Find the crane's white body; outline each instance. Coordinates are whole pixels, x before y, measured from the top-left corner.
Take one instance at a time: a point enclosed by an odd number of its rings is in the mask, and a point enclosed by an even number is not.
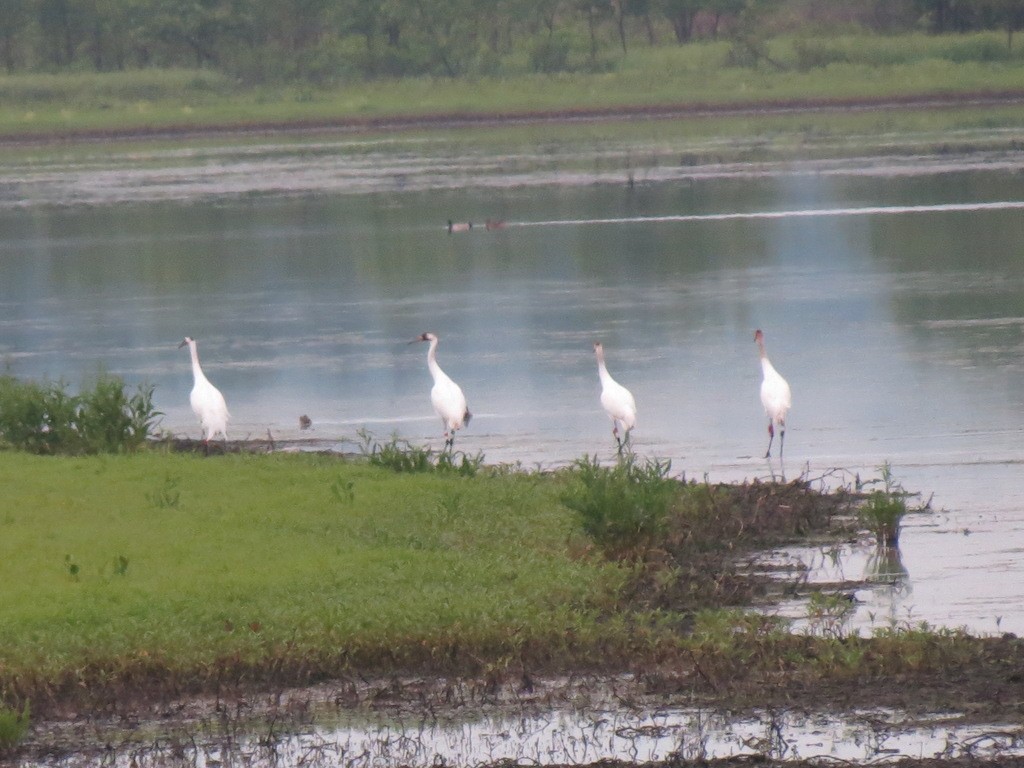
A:
[[[431,401],[435,412],[443,422],[446,445],[450,447],[453,443],[456,431],[468,425],[472,417],[463,391],[440,367],[436,359],[436,351],[439,341],[438,337],[432,333],[424,333],[410,343],[421,341],[430,342],[427,357],[428,368],[434,383],[431,392]]]
[[[758,346],[763,375],[760,391],[761,401],[769,420],[768,429],[770,438],[765,458],[769,457],[775,428],[780,431],[780,443],[779,456],[782,457],[787,415],[791,407],[791,390],[789,384],[774,367],[766,355],[762,330],[756,330],[755,335],[755,340]]]
[[[594,342],[594,348],[597,360],[599,377],[602,387],[600,402],[613,423],[613,435],[621,448],[622,444],[628,441],[630,433],[636,423],[637,410],[634,397],[630,391],[612,378],[607,369],[601,342]],[[623,433],[623,438],[619,438],[620,427]]]
[[[226,427],[230,417],[223,394],[207,379],[199,363],[196,340],[186,337],[178,347],[188,345],[190,353],[194,384],[190,394],[191,408],[199,420],[205,443],[219,435],[227,440]]]

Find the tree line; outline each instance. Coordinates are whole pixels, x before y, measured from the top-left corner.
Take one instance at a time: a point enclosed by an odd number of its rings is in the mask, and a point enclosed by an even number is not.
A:
[[[1013,31],[1024,24],[1024,0],[0,0],[0,64],[8,73],[124,70],[153,67],[209,68],[250,82],[283,81],[339,82],[344,80],[428,74],[450,77],[502,74],[511,71],[555,72],[576,69],[600,70],[633,45],[674,45],[712,38],[737,40],[800,29],[824,27],[891,32],[919,30],[941,33],[1004,28],[1011,42]]]

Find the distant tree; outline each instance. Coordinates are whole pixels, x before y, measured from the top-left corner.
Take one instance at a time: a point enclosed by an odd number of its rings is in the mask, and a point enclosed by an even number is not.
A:
[[[647,38],[648,44],[652,46],[656,44],[656,36],[651,16],[653,4],[653,0],[623,0],[623,12],[626,17],[639,21],[643,28]]]
[[[13,73],[18,65],[19,55],[19,48],[18,43],[30,20],[30,14],[28,6],[28,0],[0,0],[0,59],[8,73]]]
[[[698,13],[705,5],[706,0],[658,0],[661,11],[671,24],[677,43],[686,43],[692,39],[695,21]]]
[[[37,20],[43,48],[41,57],[50,64],[58,68],[69,67],[74,61],[78,42],[80,38],[78,16],[71,0],[40,0],[37,6]]]
[[[915,0],[917,7],[926,20],[931,31],[938,34],[949,32],[964,32],[974,28],[976,21],[976,15],[980,5],[979,0]]]
[[[1007,33],[1007,48],[1012,50],[1014,32],[1024,27],[1024,0],[988,0],[988,5],[998,24]]]
[[[95,70],[100,71],[116,69],[121,70],[131,65],[147,63],[149,46],[146,38],[150,27],[149,13],[152,7],[147,0],[83,0],[80,7],[79,22],[86,32],[85,48]]]
[[[258,45],[259,40],[252,32],[252,20],[248,15],[234,12],[228,0],[155,0],[152,21],[152,28],[155,38],[165,45],[182,52],[182,64],[186,56],[192,59],[191,63],[198,66],[221,64],[225,52],[234,41],[245,40],[251,45]]]
[[[736,18],[742,13],[746,6],[746,0],[706,0],[705,5],[705,9],[708,13],[711,19],[712,24],[711,29],[712,36],[717,37],[719,32],[720,26],[722,21],[727,18]]]

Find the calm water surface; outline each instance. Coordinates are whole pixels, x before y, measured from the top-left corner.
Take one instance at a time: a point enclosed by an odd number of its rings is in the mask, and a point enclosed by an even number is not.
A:
[[[457,446],[491,460],[556,465],[588,453],[612,456],[611,426],[601,409],[592,341],[603,340],[611,373],[634,392],[639,405],[636,451],[666,459],[688,477],[728,480],[806,473],[838,482],[874,477],[887,460],[904,486],[933,496],[934,514],[908,520],[902,540],[901,585],[860,591],[862,624],[910,619],[979,631],[1024,631],[1024,155],[715,166],[680,165],[675,147],[607,145],[465,156],[443,142],[334,142],[168,151],[134,149],[0,166],[0,360],[10,374],[81,381],[100,369],[154,385],[166,431],[199,436],[188,402],[191,375],[182,337],[197,337],[204,370],[229,400],[232,438],[309,436],[351,450],[361,429],[440,445],[440,423],[431,411],[425,346],[405,343],[426,329],[440,334],[439,363],[464,388],[475,418]],[[752,332],[764,328],[770,356],[795,393],[783,466],[765,462],[766,422],[757,396],[761,376]],[[842,564],[854,579],[873,567],[864,552],[850,552]],[[447,219],[477,222],[471,232],[448,235]],[[498,232],[483,229],[488,216],[507,222]],[[302,413],[313,419],[312,432],[298,432]]]

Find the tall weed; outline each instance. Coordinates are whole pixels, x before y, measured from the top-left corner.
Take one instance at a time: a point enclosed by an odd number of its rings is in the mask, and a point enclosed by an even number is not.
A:
[[[912,509],[908,507],[907,498],[909,494],[903,488],[894,478],[890,464],[887,462],[879,467],[881,476],[880,480],[871,482],[880,482],[882,487],[870,492],[866,501],[858,510],[859,521],[872,532],[879,547],[890,548],[898,546],[901,521],[909,511],[923,511],[928,505]]]
[[[578,514],[584,530],[609,556],[619,557],[636,552],[666,533],[671,509],[680,492],[680,483],[669,476],[671,462],[646,459],[641,462],[632,454],[627,454],[612,467],[602,466],[596,457],[584,457],[575,462],[570,472],[571,486],[562,496],[563,504]]]

